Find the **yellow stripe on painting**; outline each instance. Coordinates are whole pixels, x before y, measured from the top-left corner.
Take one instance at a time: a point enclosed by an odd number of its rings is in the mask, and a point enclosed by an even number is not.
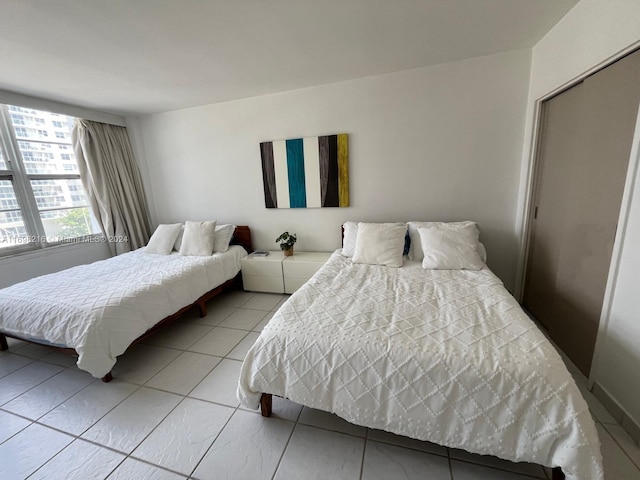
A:
[[[339,198],[339,207],[349,207],[349,176],[348,153],[348,134],[337,134],[338,152],[338,176]]]

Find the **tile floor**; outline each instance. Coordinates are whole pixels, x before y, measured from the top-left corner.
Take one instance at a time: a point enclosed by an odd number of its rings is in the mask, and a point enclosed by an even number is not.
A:
[[[74,358],[41,347],[10,340],[10,351],[0,353],[0,479],[205,479],[381,479],[514,480],[532,478],[546,479],[550,473],[538,465],[509,463],[492,457],[483,457],[350,424],[333,415],[303,407],[274,397],[274,417],[264,420],[258,413],[240,408],[234,394],[242,358],[285,297],[277,295],[231,292],[209,302],[209,315],[201,320],[194,313],[128,351],[114,367],[115,380],[106,385],[74,367]],[[586,379],[570,365],[597,421],[605,463],[606,480],[640,480],[640,449],[587,389]]]

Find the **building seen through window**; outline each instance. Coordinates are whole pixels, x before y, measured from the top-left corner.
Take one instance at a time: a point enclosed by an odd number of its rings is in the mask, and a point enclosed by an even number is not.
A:
[[[16,106],[0,105],[0,255],[14,251],[41,247],[76,239],[101,232],[91,210],[81,180],[71,141],[71,134],[74,118],[63,115]]]

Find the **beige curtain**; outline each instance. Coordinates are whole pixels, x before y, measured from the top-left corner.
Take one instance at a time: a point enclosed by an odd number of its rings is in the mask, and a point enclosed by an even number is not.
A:
[[[72,140],[83,184],[94,212],[108,241],[112,254],[117,255],[144,246],[149,241],[150,231],[147,205],[139,170],[136,164],[126,128],[87,120],[76,119],[72,133]]]

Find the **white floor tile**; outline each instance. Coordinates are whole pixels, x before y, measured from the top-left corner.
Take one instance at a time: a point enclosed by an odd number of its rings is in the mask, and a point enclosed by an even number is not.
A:
[[[34,361],[32,359],[11,353],[6,353],[1,357],[3,361],[0,361],[0,378],[1,378],[25,366]]]
[[[35,361],[7,375],[0,379],[0,405],[3,405],[63,370],[63,367],[38,361]]]
[[[422,480],[426,478],[441,479],[449,478],[450,471],[448,458],[431,454],[373,441],[367,441],[362,472],[362,480],[385,480],[389,479],[400,480]]]
[[[366,428],[352,424],[334,414],[311,408],[305,406],[299,418],[299,423],[314,426],[325,429],[339,432],[357,436],[364,437],[366,433]]]
[[[168,471],[148,464],[132,458],[127,458],[113,473],[109,478],[109,480],[185,480],[186,477]]]
[[[242,308],[254,309],[259,310],[270,311],[282,302],[283,296],[278,294],[256,293],[250,300],[244,304]]]
[[[640,446],[637,445],[621,425],[616,425],[604,424],[603,426],[639,469],[640,467]]]
[[[253,329],[253,331],[261,332],[263,329],[273,317],[274,313],[276,312],[269,312]]]
[[[228,307],[241,307],[249,301],[255,294],[255,293],[240,291],[232,291],[220,296],[216,299],[214,299],[216,305]]]
[[[245,357],[250,348],[251,348],[259,336],[259,333],[255,332],[249,332],[245,338],[226,356],[229,358],[243,361]]]
[[[189,351],[222,357],[224,357],[246,336],[247,332],[242,330],[219,327],[215,327],[212,331],[189,348]]]
[[[516,473],[492,468],[475,464],[455,460],[451,460],[451,468],[453,479],[458,480],[482,480],[486,479],[497,480],[531,480],[532,477],[523,475]],[[544,476],[539,478],[545,478]]]
[[[301,479],[319,479],[348,480],[357,479],[360,472],[365,439],[297,424],[296,427],[274,478],[278,480]]]
[[[2,443],[31,424],[31,422],[27,420],[9,413],[0,410],[0,444]]]
[[[239,405],[236,395],[237,388],[240,370],[242,363],[239,361],[224,359],[213,370],[188,396],[192,397],[234,407]]]
[[[32,424],[5,442],[0,445],[0,479],[24,479],[73,441],[73,437],[40,425]]]
[[[45,464],[28,479],[31,480],[49,480],[53,479],[80,480],[90,479],[95,480],[104,479],[127,457],[123,455],[85,441],[77,439]]]
[[[281,301],[271,310],[275,312],[276,311],[290,298],[290,295],[286,294],[288,295],[284,295],[284,296],[281,300]]]
[[[242,308],[233,313],[220,323],[220,326],[224,327],[235,328],[243,330],[251,330],[265,317],[268,312],[261,310],[254,310]]]
[[[33,359],[39,359],[47,355],[52,352],[51,348],[46,347],[44,346],[31,343],[27,343],[19,349],[19,353],[20,355],[29,357]]]
[[[303,408],[303,406],[281,397],[273,396],[272,399],[272,417],[279,418],[286,420],[293,421],[297,421]]]
[[[617,424],[615,419],[588,388],[588,380],[583,376],[579,376],[575,379],[578,387],[589,407],[591,413],[595,420],[602,423]]]
[[[220,362],[221,358],[212,356],[189,352],[183,352],[166,367],[153,377],[145,384],[147,386],[180,394],[186,395]]]
[[[629,458],[622,449],[605,429],[603,425],[596,424],[601,445],[601,450],[603,458],[604,470],[606,480],[640,480],[640,471]]]
[[[522,462],[516,463],[498,458],[494,456],[473,454],[466,451],[452,448],[450,451],[451,458],[477,464],[496,468],[539,478],[545,478],[544,470],[541,466],[534,464]]]
[[[367,439],[413,449],[444,456],[448,455],[447,448],[430,442],[417,440],[403,436],[380,430],[368,429]]]
[[[162,422],[134,452],[133,456],[184,474],[189,475],[195,468],[233,413],[235,409],[194,399],[186,398]]]
[[[117,405],[134,392],[139,387],[113,379],[111,383],[95,382],[41,418],[39,422],[76,435],[81,434]]]
[[[144,384],[177,357],[181,352],[177,350],[144,344],[138,344],[118,358],[117,362],[112,370],[114,378],[127,382],[137,384]]]
[[[31,419],[36,420],[50,411],[77,393],[88,385],[97,380],[87,373],[76,370],[63,370],[63,371],[43,382],[37,386],[4,405],[4,409]]]
[[[245,411],[238,410],[231,419],[205,456],[192,476],[204,480],[271,479],[284,450],[295,424],[276,418],[263,418]]]
[[[144,341],[146,344],[178,349],[185,350],[205,335],[210,332],[213,327],[194,323],[175,322],[171,325],[162,329]]]
[[[304,407],[287,399],[276,396],[272,396],[272,414],[270,418],[277,418],[293,422],[297,421],[303,408]],[[259,408],[256,410],[249,409],[241,405],[240,409],[247,412],[261,416],[261,411]]]
[[[59,365],[66,367],[70,367],[76,365],[78,358],[76,355],[66,353],[58,351],[52,351],[41,358],[42,361]]]
[[[196,317],[189,320],[188,321],[195,324],[200,324],[214,326],[218,325],[231,314],[239,309],[236,307],[228,307],[217,304],[218,303],[212,304],[211,305],[211,301],[207,306],[207,315],[203,317],[196,316]]]
[[[9,351],[15,351],[29,344],[28,342],[25,342],[21,340],[15,339],[10,337],[6,337],[9,349]]]
[[[126,453],[133,451],[144,439],[180,401],[182,397],[169,393],[142,387],[106,415],[81,436],[84,438]]]

